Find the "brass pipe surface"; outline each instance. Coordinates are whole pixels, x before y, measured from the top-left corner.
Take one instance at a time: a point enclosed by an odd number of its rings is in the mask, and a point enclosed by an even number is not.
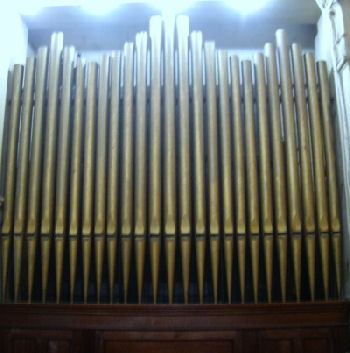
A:
[[[66,47],[63,51],[62,91],[60,110],[59,126],[58,131],[58,142],[56,180],[56,196],[55,219],[55,247],[56,281],[56,300],[58,304],[60,301],[63,270],[64,240],[67,230],[68,223],[67,214],[68,188],[69,155],[71,122],[70,119],[71,110],[73,70],[73,63],[76,50],[72,47]]]
[[[110,116],[108,138],[108,154],[107,185],[106,227],[107,239],[107,248],[108,270],[109,280],[110,302],[113,303],[113,296],[115,276],[116,260],[118,225],[118,221],[119,169],[119,164],[120,120],[119,116],[120,106],[120,79],[121,57],[121,52],[118,51],[113,52],[110,61],[111,83]]]
[[[136,92],[136,134],[135,139],[136,143],[135,148],[135,193],[134,197],[135,201],[134,209],[135,221],[134,227],[135,241],[135,251],[138,297],[139,303],[141,302],[142,294],[144,267],[147,226],[146,211],[147,203],[146,205],[147,169],[146,163],[147,161],[147,146],[146,142],[147,134],[146,107],[147,103],[146,85],[147,65],[147,32],[142,32],[136,35],[136,75],[137,79]]]
[[[146,91],[147,47],[147,32],[142,32],[137,34],[135,42],[136,44],[136,75],[137,79],[136,90],[136,114],[135,157],[135,198],[134,213],[135,217],[134,234],[143,236],[147,233],[146,224],[146,184],[147,180],[146,173],[146,163],[147,159],[146,152],[146,134],[147,130],[146,125],[146,98],[147,100]]]
[[[300,277],[299,275],[301,271],[300,266],[301,261],[298,250],[301,246],[301,221],[301,214],[300,209],[301,203],[298,164],[297,147],[294,116],[294,109],[292,87],[290,65],[287,36],[285,30],[276,30],[276,39],[279,57],[281,84],[281,89],[283,113],[283,118],[285,131],[286,149],[287,180],[288,224],[288,230],[291,237],[292,247],[293,266],[294,278],[297,300],[300,300]]]
[[[94,219],[94,238],[95,252],[96,274],[97,298],[97,303],[101,302],[100,301],[105,245],[106,223],[106,195],[107,173],[107,122],[108,104],[109,82],[110,57],[104,54],[101,59],[99,76],[98,91],[97,124],[97,144],[96,163],[95,196]]]
[[[219,211],[219,188],[218,171],[219,167],[218,162],[218,139],[217,116],[217,105],[216,100],[217,96],[216,89],[216,73],[215,42],[206,42],[204,45],[205,57],[206,91],[207,113],[208,148],[209,190],[209,234],[215,235],[219,235],[220,230]]]
[[[260,198],[261,218],[261,222],[264,246],[265,261],[266,285],[268,302],[272,302],[272,289],[273,267],[273,205],[272,196],[271,173],[271,167],[269,137],[269,132],[267,118],[267,108],[266,85],[264,61],[264,57],[262,53],[257,53],[254,59],[255,73],[258,119],[259,152]]]
[[[326,167],[328,186],[329,220],[330,231],[332,236],[333,252],[335,262],[336,280],[338,296],[340,297],[342,292],[342,281],[341,274],[342,270],[341,247],[341,213],[339,207],[339,197],[337,185],[336,164],[334,134],[330,114],[330,99],[328,79],[328,72],[326,62],[321,61],[317,63],[317,68],[321,99],[321,108],[323,131],[323,137],[327,169]]]
[[[83,266],[83,276],[84,298],[84,302],[87,303],[91,258],[91,238],[93,230],[93,204],[94,196],[93,192],[94,188],[94,177],[95,155],[95,135],[96,113],[96,104],[97,82],[98,65],[95,63],[89,63],[87,70],[87,82],[86,105],[85,122],[84,145],[84,163],[83,186],[83,204],[82,208],[83,212],[82,221],[82,244]]]
[[[232,131],[234,161],[234,187],[236,220],[238,265],[240,284],[241,301],[244,302],[245,298],[245,262],[246,223],[245,183],[245,169],[244,150],[241,107],[240,78],[238,56],[232,56],[230,61],[231,71],[232,101]]]
[[[161,53],[162,31],[162,21],[161,16],[152,16],[149,25],[150,47],[150,80],[151,86],[150,109],[150,138],[149,161],[149,209],[148,213],[149,221],[150,247],[150,253],[151,269],[153,289],[153,299],[155,304],[157,302],[160,252],[161,216],[161,130],[162,126],[161,121]]]
[[[259,267],[259,202],[258,185],[257,166],[256,153],[255,136],[252,89],[252,74],[251,61],[246,60],[242,62],[243,75],[244,91],[245,117],[245,127],[246,157],[247,197],[248,232],[250,237],[252,271],[253,285],[254,301],[258,302],[258,289]]]
[[[42,47],[38,49],[36,69],[35,96],[35,101],[33,122],[32,129],[32,138],[29,168],[28,197],[27,232],[28,258],[28,302],[31,303],[34,281],[35,262],[36,252],[36,242],[39,231],[40,221],[39,208],[40,210],[41,188],[42,147],[43,123],[44,106],[45,102],[48,53],[48,47]]]
[[[283,149],[281,131],[280,102],[279,93],[277,67],[275,49],[273,43],[266,43],[265,48],[268,93],[269,105],[269,110],[271,129],[272,151],[273,172],[274,208],[275,230],[277,237],[277,243],[280,272],[281,292],[282,302],[286,301],[287,258],[287,213],[286,190],[286,186]]]
[[[7,153],[5,179],[4,200],[3,220],[1,233],[2,233],[2,297],[3,302],[5,302],[6,296],[6,291],[8,266],[13,228],[14,205],[15,199],[15,181],[16,169],[17,149],[20,115],[21,96],[23,72],[23,65],[14,65],[13,74],[12,87],[11,104],[8,130]]]
[[[233,205],[232,172],[232,148],[231,131],[230,110],[228,80],[228,58],[227,51],[219,50],[217,53],[219,86],[220,134],[221,144],[220,142],[221,166],[221,183],[222,187],[221,189],[223,200],[223,222],[224,244],[224,255],[226,275],[226,282],[228,302],[231,302],[232,284],[233,243],[233,239],[232,239],[234,232]]]
[[[192,71],[193,83],[192,85],[193,89],[193,110],[194,132],[194,147],[195,159],[194,163],[195,185],[195,233],[201,235],[205,234],[205,188],[204,165],[204,144],[203,121],[203,72],[202,65],[203,67],[202,50],[202,32],[191,32]]]
[[[175,17],[168,17],[163,21],[164,27],[164,185],[163,193],[164,197],[164,214],[163,212],[165,242],[168,285],[168,297],[169,303],[173,303],[173,294],[175,267],[175,241],[174,237],[176,232],[176,186],[175,155],[176,150],[175,139],[175,50],[174,46],[175,34]]]
[[[23,235],[26,230],[25,228],[27,216],[27,197],[28,185],[27,181],[29,172],[29,166],[28,162],[29,158],[30,131],[32,120],[33,97],[34,93],[35,60],[34,56],[26,59],[26,67],[24,80],[23,99],[21,115],[21,124],[18,155],[18,165],[16,181],[15,201],[14,220],[14,234]]]
[[[220,127],[221,149],[220,148],[221,156],[222,185],[223,205],[223,231],[225,235],[232,235],[234,232],[233,207],[232,192],[232,152],[231,154],[232,147],[231,136],[230,113],[228,83],[228,60],[226,51],[219,50],[217,53],[218,67],[219,89]]]
[[[257,168],[256,148],[253,106],[252,83],[252,74],[251,61],[246,60],[242,62],[244,89],[245,119],[245,130],[246,152],[246,161],[247,193],[248,227],[249,234],[259,234],[259,208]]]
[[[10,117],[8,131],[8,138],[6,168],[5,182],[4,209],[3,213],[2,234],[5,235],[9,235],[13,230],[13,221],[15,197],[15,183],[17,151],[20,117],[23,71],[23,65],[15,65],[13,71],[12,91],[11,102]]]
[[[305,84],[303,68],[302,56],[301,52],[302,48],[299,44],[293,43],[292,48],[293,67],[294,75],[296,108],[299,138],[299,143],[301,171],[301,190],[302,200],[303,226],[305,233],[305,238],[306,246],[308,262],[309,285],[310,289],[311,299],[314,300],[315,266],[314,268],[315,258],[311,258],[315,255],[315,250],[311,247],[314,245],[315,227],[314,195],[313,186],[312,164],[310,154],[309,129],[305,90]]]
[[[174,37],[175,21],[173,17],[165,19],[164,24],[164,188],[163,192],[164,198],[164,212],[163,216],[164,220],[164,235],[174,235],[176,230],[175,217],[176,219],[176,201],[175,174],[175,76]]]
[[[206,99],[207,123],[207,134],[208,144],[207,148],[208,160],[209,190],[209,225],[210,243],[211,265],[214,296],[214,302],[217,303],[218,278],[219,262],[220,236],[219,192],[218,166],[218,139],[217,116],[217,110],[216,75],[216,63],[215,42],[204,42],[205,64]]]
[[[316,83],[315,62],[314,55],[308,52],[305,56],[306,71],[309,97],[309,114],[311,125],[312,149],[313,153],[314,171],[315,193],[317,228],[319,237],[322,265],[323,283],[325,299],[328,300],[329,290],[329,239],[328,196],[326,192],[326,186],[324,170],[323,137],[319,105]]]
[[[41,232],[42,283],[42,301],[45,302],[46,298],[49,270],[50,258],[51,238],[54,231],[54,219],[55,191],[56,157],[57,111],[60,76],[60,63],[63,44],[63,33],[54,33],[51,38],[50,56],[48,72],[48,97],[46,119],[46,124],[44,152],[42,179],[42,199]]]
[[[22,256],[23,248],[23,237],[26,231],[27,206],[27,202],[29,155],[30,133],[30,129],[32,121],[32,115],[34,88],[35,62],[34,56],[26,59],[26,67],[24,81],[23,99],[21,117],[21,125],[19,141],[18,160],[18,164],[16,180],[15,197],[14,222],[14,301],[17,302],[19,298],[20,285],[21,279]]]
[[[209,234],[211,235],[210,240],[211,267],[213,287],[214,297],[214,303],[217,303],[218,278],[219,260],[220,238],[219,204],[218,166],[218,154],[217,105],[216,100],[217,96],[216,91],[216,73],[215,42],[204,42],[205,62],[206,98],[207,106],[207,120],[208,142],[209,198]]]
[[[297,152],[295,127],[294,118],[294,113],[293,98],[289,57],[287,37],[285,30],[278,30],[276,33],[276,39],[279,57],[280,72],[281,80],[281,88],[284,126],[285,130],[286,148],[287,181],[288,199],[288,207],[289,229],[290,234],[300,234],[301,232],[300,193],[298,171]]]
[[[191,199],[190,158],[190,139],[189,116],[189,65],[188,61],[189,51],[188,45],[189,29],[189,17],[179,15],[176,19],[177,46],[178,56],[178,88],[179,120],[179,177],[181,181],[179,184],[179,226],[181,238],[180,239],[181,247],[182,275],[184,298],[184,302],[188,303],[189,287],[190,239],[191,229]]]
[[[121,226],[122,246],[127,251],[122,251],[123,275],[124,301],[126,301],[129,277],[131,257],[131,249],[133,225],[132,221],[133,203],[133,119],[133,68],[134,48],[133,43],[129,42],[124,44],[124,90],[123,113],[123,137],[122,158],[121,181],[122,185],[121,194]]]
[[[206,214],[205,207],[205,184],[204,161],[204,144],[203,111],[203,61],[202,48],[203,46],[202,33],[194,31],[190,36],[191,48],[192,78],[193,100],[193,119],[194,141],[194,188],[195,198],[194,202],[195,214],[196,253],[197,273],[197,278],[199,290],[199,298],[201,303],[203,302],[204,288],[204,272],[205,250],[205,234],[206,230],[205,219]]]
[[[76,66],[75,83],[75,94],[73,120],[72,141],[72,151],[70,177],[70,200],[69,233],[69,243],[70,265],[70,300],[73,304],[76,277],[78,242],[77,238],[80,231],[80,216],[81,212],[80,207],[81,181],[82,172],[81,168],[82,156],[83,120],[84,106],[85,67],[85,65],[82,59],[78,57]]]

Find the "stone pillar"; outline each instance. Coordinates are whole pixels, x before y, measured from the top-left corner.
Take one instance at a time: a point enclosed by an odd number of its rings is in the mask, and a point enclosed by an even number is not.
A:
[[[336,102],[336,112],[335,135],[337,154],[337,162],[340,173],[338,174],[341,203],[343,226],[343,293],[345,298],[350,298],[350,0],[316,0],[322,11],[322,14],[318,22],[318,33],[315,40],[315,54],[317,60],[326,60],[328,64],[329,75],[331,78],[331,85]]]

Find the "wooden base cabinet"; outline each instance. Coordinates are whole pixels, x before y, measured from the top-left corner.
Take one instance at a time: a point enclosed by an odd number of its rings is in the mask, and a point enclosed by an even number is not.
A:
[[[0,305],[0,353],[190,353],[343,353],[350,352],[350,339],[349,322],[350,302],[345,302],[285,304],[207,305],[53,305],[49,304],[41,305],[10,304]]]

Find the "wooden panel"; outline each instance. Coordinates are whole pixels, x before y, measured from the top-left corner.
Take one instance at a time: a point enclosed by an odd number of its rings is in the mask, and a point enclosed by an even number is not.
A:
[[[155,352],[186,352],[193,353],[200,352],[227,353],[345,353],[349,351],[349,329],[348,324],[349,302],[337,303],[319,303],[256,305],[174,305],[170,306],[164,305],[51,305],[0,305],[0,353],[72,353]]]
[[[195,342],[183,341],[171,341],[163,342],[165,341],[153,342],[141,342],[106,342],[104,352],[107,353],[180,353],[184,352],[199,353],[229,353],[234,352],[231,341],[199,341]]]
[[[71,351],[70,348],[70,342],[68,341],[53,340],[49,340],[48,344],[48,348],[47,352],[50,353],[68,353]]]
[[[260,344],[260,346],[259,353],[294,353],[294,348],[293,341],[291,340],[286,340],[280,339],[282,340],[263,340]]]
[[[304,339],[303,344],[303,352],[312,353],[327,353],[332,352],[330,345],[330,343],[328,339],[316,338],[312,338],[310,339]]]
[[[21,338],[17,338],[12,341],[12,353],[35,353],[39,352],[39,346],[38,342],[34,339]]]

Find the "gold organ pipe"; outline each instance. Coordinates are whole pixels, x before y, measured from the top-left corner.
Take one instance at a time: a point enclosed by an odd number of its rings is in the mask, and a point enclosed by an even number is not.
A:
[[[323,284],[325,299],[328,299],[329,291],[329,230],[328,207],[324,170],[324,157],[323,152],[321,119],[320,114],[317,91],[316,85],[315,62],[313,53],[307,53],[305,56],[307,79],[309,98],[309,113],[311,124],[312,147],[313,153],[315,187],[315,189],[317,227],[321,254],[323,280]]]
[[[63,51],[62,94],[61,100],[58,139],[57,168],[56,175],[56,207],[55,230],[55,249],[56,271],[56,300],[58,304],[60,301],[61,287],[62,283],[64,240],[67,230],[67,213],[68,189],[69,151],[70,131],[71,95],[73,72],[73,62],[75,54],[75,49],[72,47],[66,47]]]
[[[6,290],[8,267],[9,257],[10,253],[11,237],[13,230],[13,224],[15,189],[15,184],[17,145],[17,141],[19,129],[20,114],[21,92],[22,88],[23,66],[21,65],[14,65],[13,74],[10,117],[9,119],[8,134],[7,152],[4,197],[5,198],[3,216],[2,231],[2,298],[4,303],[6,296]]]
[[[197,31],[193,31],[190,36],[191,43],[192,69],[193,107],[194,137],[194,166],[195,184],[194,188],[195,192],[195,221],[196,251],[197,277],[200,303],[203,303],[204,279],[205,249],[206,236],[205,219],[205,186],[204,163],[204,143],[203,120],[203,64],[202,45],[203,47],[202,33]]]
[[[153,16],[150,20],[149,29],[151,58],[150,71],[151,92],[150,103],[150,140],[149,171],[149,224],[150,246],[150,252],[151,270],[153,289],[153,299],[155,304],[157,300],[158,290],[159,264],[160,255],[161,233],[161,39],[162,21],[161,16]]]
[[[310,151],[308,116],[306,101],[304,76],[301,49],[301,45],[294,43],[292,46],[292,52],[294,73],[295,91],[296,106],[300,148],[301,178],[302,209],[303,217],[303,225],[305,233],[305,239],[307,255],[310,295],[313,301],[315,297],[315,222],[314,199],[313,186],[312,165]]]
[[[263,54],[259,53],[255,55],[255,72],[257,97],[259,150],[260,192],[261,222],[265,254],[266,283],[268,303],[272,301],[272,289],[273,267],[273,207],[271,183],[271,163],[270,158],[269,135],[267,116],[266,91],[266,86],[264,62],[264,58]]]
[[[60,74],[60,62],[63,43],[63,33],[54,33],[51,38],[50,57],[48,75],[48,95],[45,138],[45,143],[43,164],[42,185],[42,209],[41,232],[41,246],[42,268],[42,301],[46,302],[46,297],[49,271],[50,257],[51,239],[54,229],[55,182],[56,152],[57,111]]]
[[[123,278],[124,301],[127,302],[127,296],[130,267],[131,257],[132,237],[131,239],[133,228],[132,220],[133,202],[133,56],[133,43],[129,42],[124,44],[124,91],[123,114],[123,130],[122,169],[121,176],[122,188],[121,192],[122,196],[121,211],[121,242]]]
[[[342,266],[341,257],[342,253],[341,246],[341,225],[339,203],[339,198],[337,184],[335,151],[333,127],[330,116],[330,99],[328,79],[328,71],[326,62],[320,61],[317,65],[318,76],[320,88],[323,132],[323,139],[324,143],[327,168],[328,192],[329,214],[329,225],[332,238],[333,251],[335,263],[336,284],[338,295],[340,298],[342,289],[341,276]]]
[[[14,299],[16,303],[19,295],[20,285],[22,260],[23,244],[23,238],[25,231],[27,212],[27,187],[29,150],[30,136],[30,130],[32,119],[33,96],[34,86],[35,60],[34,56],[26,59],[26,65],[24,83],[23,99],[21,117],[21,124],[18,157],[18,166],[16,180],[15,200],[14,219]]]
[[[223,204],[223,222],[224,244],[224,256],[226,272],[226,282],[228,302],[231,303],[232,285],[233,244],[234,225],[233,214],[232,171],[232,152],[231,131],[230,110],[228,84],[228,62],[227,51],[217,51],[219,86],[220,127],[221,147],[221,166],[222,178],[221,182],[222,186]]]
[[[6,184],[6,174],[7,152],[7,147],[9,143],[8,139],[9,131],[9,125],[11,109],[11,104],[7,104],[11,99],[13,92],[13,71],[8,70],[7,75],[7,89],[5,103],[6,101],[4,112],[4,121],[2,134],[1,153],[1,191],[4,195]],[[1,234],[1,263],[3,266],[4,262],[8,267],[8,259],[10,250],[4,249],[2,244],[5,243],[5,246],[10,247],[10,238],[8,235],[4,240],[3,234]],[[4,268],[2,266],[1,272],[1,283],[2,302],[4,303],[6,299],[6,293],[7,273],[8,271],[6,267],[5,274],[3,273]],[[1,207],[4,207],[4,197],[1,197]],[[3,209],[1,215],[1,220],[3,220]],[[6,260],[4,257],[7,256]]]
[[[259,208],[258,185],[256,153],[255,138],[254,119],[253,106],[252,83],[252,74],[251,61],[245,59],[242,63],[243,72],[244,92],[245,116],[245,134],[247,163],[246,164],[247,186],[247,196],[248,230],[250,238],[251,251],[252,271],[253,284],[254,302],[258,302],[258,290],[259,268]]]
[[[118,202],[119,160],[119,145],[120,139],[119,126],[120,83],[121,51],[115,51],[112,55],[110,64],[111,78],[111,90],[110,115],[108,145],[108,159],[107,182],[107,224],[106,228],[107,234],[107,247],[108,269],[109,278],[110,300],[111,304],[113,301],[113,296],[115,276],[116,260],[118,225]]]
[[[93,204],[94,176],[95,154],[95,135],[96,113],[96,98],[98,65],[95,63],[89,63],[87,71],[87,82],[86,105],[85,123],[84,146],[84,165],[83,198],[82,234],[82,245],[83,265],[84,301],[86,304],[88,297],[88,288],[90,271],[91,257],[91,238],[93,230]]]
[[[287,257],[287,213],[286,190],[286,184],[284,166],[284,159],[281,132],[280,102],[279,93],[277,67],[276,61],[275,48],[272,43],[267,43],[265,46],[266,66],[268,89],[268,95],[271,120],[272,151],[273,167],[274,210],[275,226],[277,237],[277,242],[279,263],[282,301],[286,302]]]
[[[220,246],[220,225],[219,202],[218,157],[218,139],[217,116],[217,109],[216,78],[215,42],[204,42],[205,60],[205,71],[206,91],[207,113],[208,150],[208,159],[209,191],[209,225],[210,243],[211,263],[212,275],[214,298],[214,302],[217,303],[218,289],[219,254]]]
[[[97,143],[96,166],[95,195],[94,230],[95,259],[96,267],[97,302],[100,303],[100,298],[102,279],[103,265],[105,245],[106,221],[106,190],[107,174],[106,170],[107,152],[107,122],[108,100],[109,67],[110,63],[110,57],[106,55],[103,55],[101,60],[99,77],[98,92],[97,125]]]
[[[32,137],[29,172],[28,195],[27,235],[28,257],[28,302],[30,303],[32,299],[33,286],[34,282],[35,261],[36,253],[36,242],[39,231],[40,221],[39,208],[40,210],[41,186],[42,149],[43,123],[43,117],[45,100],[47,68],[48,48],[46,47],[41,47],[38,51],[36,70],[35,97],[34,118],[33,117]]]
[[[13,76],[9,82],[5,119],[2,162],[4,199],[3,222],[1,226],[2,300],[6,301],[10,252],[13,244],[14,302],[22,299],[24,258],[28,269],[28,302],[32,302],[38,233],[41,241],[41,260],[42,302],[46,301],[52,252],[52,235],[55,241],[56,301],[60,303],[63,274],[64,244],[67,232],[69,236],[70,302],[74,303],[80,233],[82,244],[84,303],[88,301],[90,275],[92,236],[95,250],[97,303],[101,297],[105,246],[106,242],[110,302],[113,302],[117,264],[117,247],[120,234],[123,298],[127,303],[133,245],[135,249],[135,265],[138,303],[142,302],[147,237],[149,239],[153,302],[157,302],[162,237],[164,245],[169,304],[174,300],[177,237],[180,243],[184,302],[188,304],[191,243],[194,232],[199,302],[203,304],[206,266],[210,266],[214,303],[219,302],[220,256],[224,256],[226,290],[229,304],[232,299],[232,284],[234,234],[237,234],[237,261],[241,302],[245,301],[246,242],[249,238],[254,303],[259,301],[259,246],[263,246],[267,301],[272,303],[273,281],[273,249],[276,242],[282,302],[286,302],[287,288],[288,238],[291,245],[291,262],[296,300],[301,301],[302,237],[305,241],[310,297],[314,302],[316,294],[316,239],[320,248],[322,282],[325,299],[329,297],[330,275],[334,275],[337,294],[341,297],[341,215],[337,185],[335,147],[330,111],[330,96],[326,62],[316,62],[312,53],[307,53],[303,61],[301,45],[294,43],[289,54],[286,31],[276,31],[278,64],[274,44],[266,43],[263,53],[254,54],[254,79],[251,60],[244,60],[240,68],[237,56],[228,57],[227,50],[216,50],[214,42],[203,42],[202,33],[194,30],[189,36],[189,18],[184,16],[166,18],[155,16],[149,21],[150,51],[148,55],[148,33],[139,32],[134,43],[126,42],[123,50],[102,57],[100,65],[93,63],[85,64],[72,47],[63,48],[63,33],[54,33],[51,38],[50,57],[46,46],[39,49],[37,58],[27,58],[23,85],[23,67],[15,64]],[[330,239],[334,258],[334,273],[330,273],[329,253]],[[149,128],[147,90],[148,69],[150,82]],[[242,73],[243,100],[240,91],[240,69]],[[211,260],[205,261],[207,249]],[[244,103],[244,124],[241,116]],[[206,93],[203,98],[204,80]]]
[[[164,22],[164,191],[163,189],[164,197],[164,238],[166,262],[167,266],[168,288],[168,299],[171,304],[173,301],[175,266],[175,249],[176,241],[175,237],[176,229],[176,191],[175,154],[176,149],[175,142],[175,52],[174,48],[175,30],[175,17],[168,17]]]
[[[147,149],[146,140],[147,127],[146,116],[146,102],[147,96],[146,92],[147,56],[147,33],[143,32],[136,35],[136,74],[137,78],[136,93],[136,133],[135,140],[136,144],[135,151],[135,198],[134,213],[135,217],[134,228],[135,239],[134,240],[137,279],[138,297],[139,302],[141,304],[143,283],[144,267],[147,228],[146,219],[146,187],[147,183],[146,164],[147,158],[146,153]]]
[[[189,18],[186,16],[177,16],[176,21],[177,40],[178,52],[178,62],[179,112],[179,163],[180,175],[179,192],[180,196],[179,205],[180,221],[180,236],[182,268],[182,275],[184,298],[184,302],[188,304],[189,286],[189,276],[191,233],[191,209],[190,153],[189,107],[189,85],[188,48],[189,26]]]
[[[234,162],[234,184],[236,212],[237,242],[238,264],[241,298],[242,304],[245,300],[245,265],[246,259],[245,255],[246,249],[246,216],[245,193],[245,167],[244,154],[243,135],[241,109],[240,77],[239,72],[239,64],[237,56],[231,56],[231,74],[232,96],[232,123],[233,131],[232,136],[233,140]]]
[[[276,30],[276,40],[278,49],[280,69],[283,113],[285,132],[286,148],[288,204],[288,225],[291,238],[292,252],[293,259],[294,279],[297,300],[300,300],[301,263],[301,217],[300,208],[301,204],[297,154],[293,99],[291,77],[287,35],[284,30]]]
[[[70,300],[73,304],[77,262],[78,240],[78,236],[80,229],[79,225],[80,219],[80,203],[81,181],[82,169],[81,171],[82,149],[83,125],[84,99],[85,71],[85,66],[82,59],[78,57],[76,66],[75,85],[75,95],[72,138],[72,152],[70,178],[70,206],[69,243],[70,265]]]

